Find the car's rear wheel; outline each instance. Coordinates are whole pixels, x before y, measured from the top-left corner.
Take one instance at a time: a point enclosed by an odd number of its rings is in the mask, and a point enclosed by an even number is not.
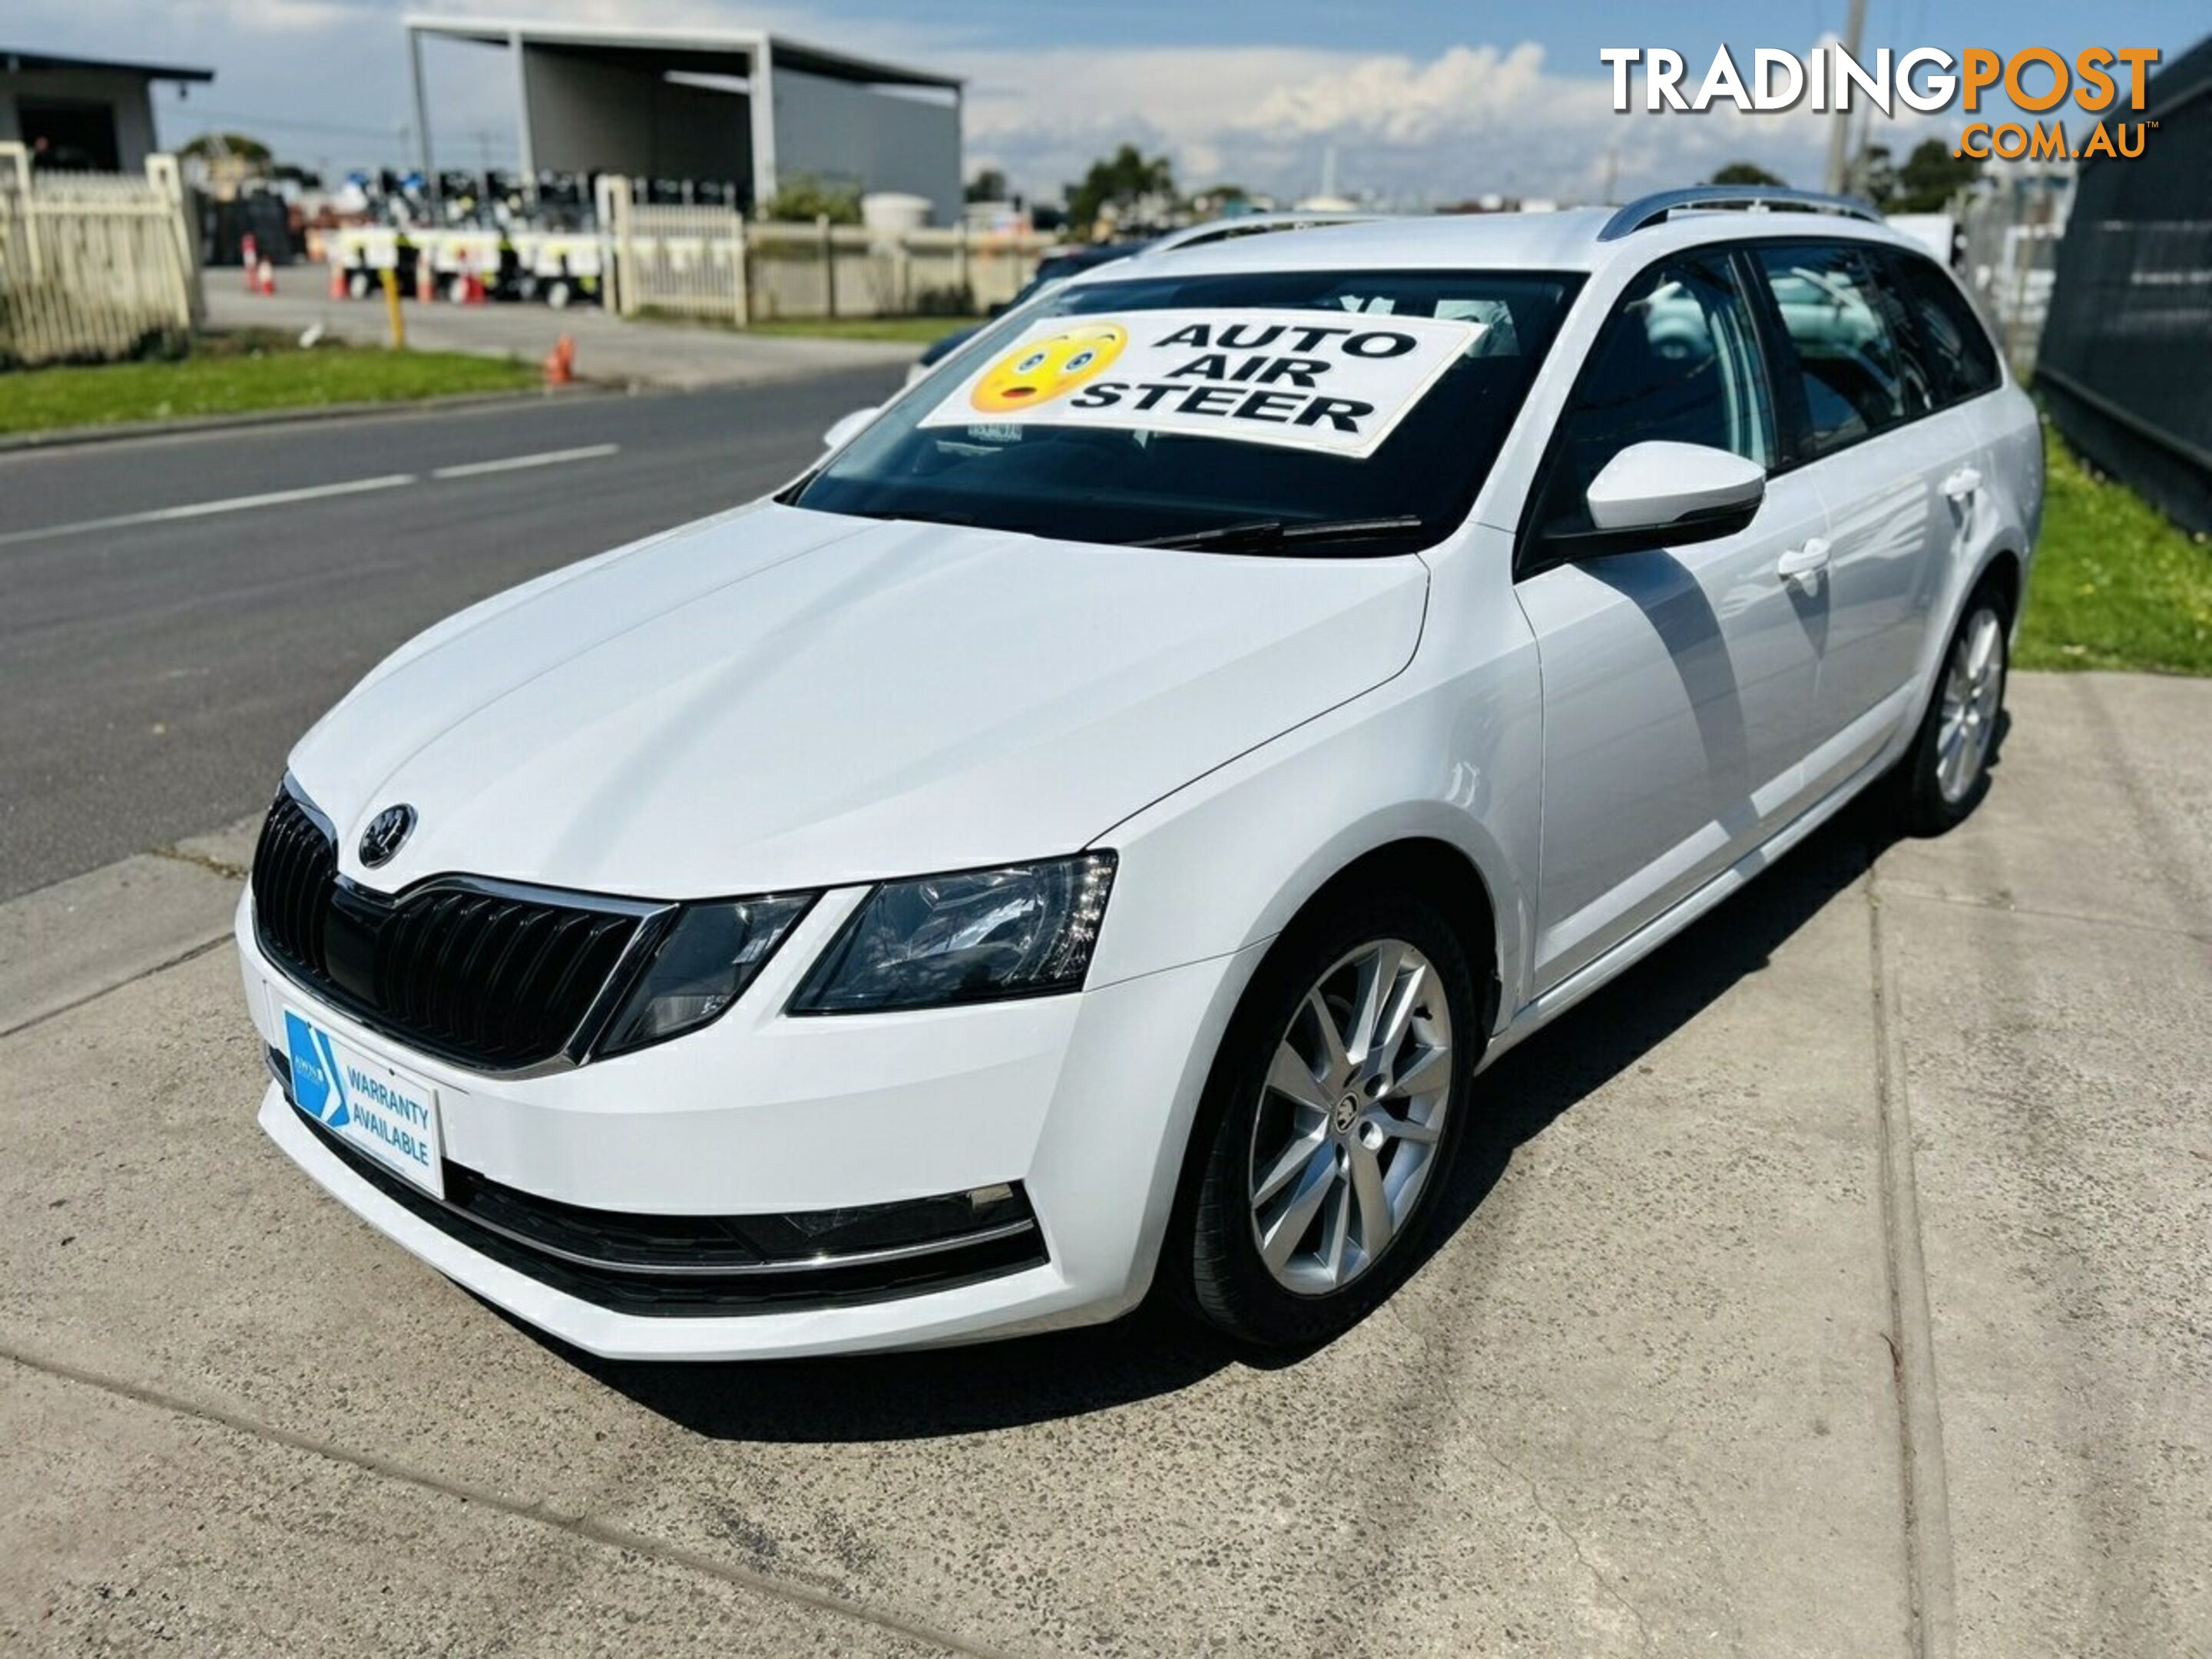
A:
[[[1995,586],[1986,583],[1972,597],[1947,650],[1930,706],[1900,775],[1905,827],[1917,835],[1938,835],[1948,830],[1968,816],[1987,791],[1990,763],[2002,714],[2008,669],[2008,611]]]
[[[1371,890],[1332,902],[1285,934],[1247,993],[1215,1066],[1199,1130],[1206,1138],[1170,1243],[1187,1302],[1208,1322],[1239,1340],[1271,1347],[1310,1346],[1347,1329],[1382,1301],[1413,1269],[1463,1129],[1468,1080],[1480,1045],[1474,976],[1460,939],[1436,908],[1410,892]]]

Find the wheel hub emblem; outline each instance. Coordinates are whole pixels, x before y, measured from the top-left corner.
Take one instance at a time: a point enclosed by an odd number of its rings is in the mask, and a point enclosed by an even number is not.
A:
[[[363,833],[358,848],[363,866],[374,869],[388,862],[404,846],[416,822],[416,812],[411,805],[401,804],[385,808],[372,820]]]
[[[1332,1119],[1334,1128],[1340,1133],[1348,1132],[1357,1120],[1360,1103],[1357,1095],[1346,1094],[1340,1099],[1334,1110]]]

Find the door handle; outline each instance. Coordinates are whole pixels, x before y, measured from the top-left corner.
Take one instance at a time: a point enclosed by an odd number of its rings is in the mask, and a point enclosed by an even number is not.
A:
[[[1942,483],[1942,489],[1946,496],[1954,501],[1963,501],[1978,490],[1983,479],[1978,469],[1972,466],[1962,466],[1949,475]]]
[[[1784,552],[1778,563],[1777,573],[1784,581],[1797,580],[1808,586],[1813,586],[1829,562],[1830,545],[1827,540],[1818,537],[1810,538],[1800,547]]]

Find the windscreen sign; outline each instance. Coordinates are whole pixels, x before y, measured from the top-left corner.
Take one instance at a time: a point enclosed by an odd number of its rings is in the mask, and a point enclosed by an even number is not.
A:
[[[1053,425],[1223,438],[1361,458],[1370,455],[1454,362],[1472,349],[1487,326],[1481,322],[1297,310],[1175,310],[1040,319],[974,373],[918,423],[921,428]]]

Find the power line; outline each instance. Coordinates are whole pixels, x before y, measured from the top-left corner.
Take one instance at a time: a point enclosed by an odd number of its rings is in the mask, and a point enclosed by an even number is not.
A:
[[[321,122],[293,119],[276,116],[208,109],[196,106],[165,107],[164,113],[188,114],[194,118],[229,122],[249,127],[255,126],[343,136],[390,139],[398,129],[397,125],[381,127],[364,127]]]

